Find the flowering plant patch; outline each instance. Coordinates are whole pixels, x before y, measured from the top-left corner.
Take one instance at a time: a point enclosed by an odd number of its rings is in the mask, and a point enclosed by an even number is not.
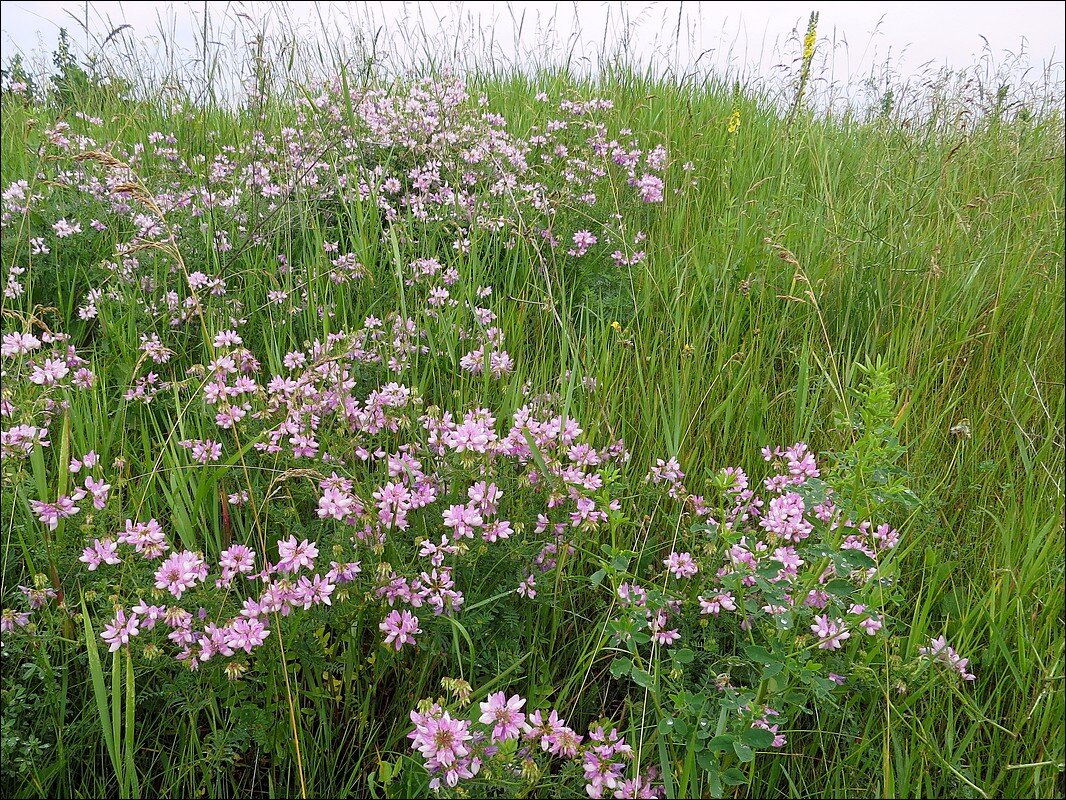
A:
[[[895,400],[886,369],[870,367],[854,447],[826,471],[805,442],[763,449],[764,476],[733,466],[705,476],[687,475],[678,454],[636,465],[625,441],[593,414],[601,388],[580,367],[535,385],[511,344],[535,359],[530,332],[580,314],[583,276],[638,267],[653,246],[639,221],[667,204],[676,174],[664,145],[610,126],[610,100],[536,97],[545,118],[521,134],[460,80],[447,76],[391,90],[353,90],[340,78],[313,87],[281,125],[262,125],[250,142],[228,143],[212,130],[195,142],[157,130],[138,142],[96,140],[103,121],[86,115],[52,122],[39,133],[37,170],[3,191],[4,285],[2,432],[4,515],[16,523],[32,577],[5,601],[0,629],[27,651],[62,641],[85,653],[103,730],[114,733],[124,685],[128,711],[139,688],[175,677],[212,689],[228,719],[249,719],[263,753],[300,755],[309,697],[344,708],[356,698],[391,703],[395,762],[380,757],[375,779],[417,790],[527,794],[541,787],[598,798],[682,796],[698,783],[717,796],[745,779],[738,766],[786,747],[797,722],[869,680],[871,664],[894,645],[894,555],[902,535],[883,517],[907,491],[894,465],[901,448],[890,420]],[[581,626],[573,681],[553,687],[521,673],[541,630],[554,637],[565,626]],[[514,310],[524,299],[496,295],[493,278],[511,259],[530,260],[543,277],[535,320]],[[974,681],[969,664],[940,637],[914,655]],[[123,792],[137,785],[131,746],[109,743]],[[98,644],[113,656],[112,700],[106,696]],[[415,696],[405,681],[418,671],[420,688],[441,683],[441,696]],[[279,712],[292,737],[277,739]],[[63,286],[61,268],[79,277]]]

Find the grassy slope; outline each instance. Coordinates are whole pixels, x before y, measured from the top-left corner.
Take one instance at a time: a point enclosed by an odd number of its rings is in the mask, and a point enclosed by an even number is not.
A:
[[[978,684],[963,692],[927,678],[899,692],[891,674],[883,696],[861,697],[840,718],[858,719],[863,735],[845,737],[831,725],[791,736],[790,755],[759,761],[745,790],[752,794],[1053,795],[1062,788],[1063,732],[1063,167],[1061,118],[1023,123],[992,120],[969,134],[900,129],[898,125],[799,117],[790,128],[754,98],[740,100],[741,128],[731,136],[727,129],[734,99],[730,91],[663,85],[619,73],[597,89],[636,132],[663,136],[676,162],[693,161],[699,184],[648,215],[649,260],[631,274],[576,276],[549,269],[551,286],[532,265],[514,260],[484,266],[499,298],[557,299],[570,322],[562,330],[529,304],[512,303],[504,320],[522,378],[543,384],[578,360],[603,386],[593,406],[577,413],[627,438],[637,464],[675,452],[690,474],[733,462],[753,467],[760,445],[806,438],[819,451],[840,445],[832,420],[859,379],[854,364],[879,357],[898,370],[907,469],[924,504],[905,524],[901,578],[912,596],[911,649],[945,630],[960,653],[972,655]],[[304,755],[313,787],[325,794],[360,782],[357,757],[341,762],[334,753],[376,732],[365,703],[363,721],[318,724]],[[139,735],[175,753],[164,780],[179,793],[195,784],[180,765],[204,758],[203,729],[188,719],[165,731],[148,720]],[[582,654],[576,626],[567,624],[529,665],[530,680],[573,689]],[[179,132],[183,147],[193,152],[208,126],[241,137],[236,119],[177,120],[124,112],[116,127]],[[533,118],[535,86],[523,79],[482,79],[491,107],[517,122]],[[21,178],[28,162],[21,143],[21,115],[4,114],[2,183]],[[94,777],[70,773],[61,756],[51,777],[70,792],[94,791]],[[314,319],[302,319],[288,335],[296,342],[313,333]],[[296,777],[279,768],[270,779],[293,789]],[[353,301],[338,314],[358,320],[366,308]],[[973,437],[954,437],[948,429],[966,419]],[[530,636],[547,636],[552,620],[540,620]],[[631,347],[609,325],[616,319],[629,332]],[[425,674],[409,688],[413,698],[430,682]],[[421,377],[448,387],[445,374]],[[55,304],[78,303],[82,289]]]
[[[744,102],[735,142],[728,141],[729,93],[672,88],[624,78],[606,88],[634,129],[661,132],[677,160],[696,162],[700,191],[674,199],[652,227],[649,270],[635,275],[634,351],[618,348],[596,324],[588,346],[608,388],[608,418],[620,420],[639,455],[676,451],[691,469],[753,458],[760,443],[807,438],[820,450],[837,444],[830,429],[838,394],[858,382],[853,363],[878,356],[896,368],[902,387],[906,462],[925,505],[907,526],[903,580],[914,597],[912,641],[947,630],[964,652],[973,652],[983,674],[973,700],[979,720],[948,708],[960,699],[932,686],[852,711],[869,717],[867,738],[837,745],[816,735],[808,743],[809,767],[784,766],[800,792],[895,792],[932,796],[974,791],[968,780],[991,795],[1052,791],[1056,765],[1005,770],[1005,766],[1063,761],[1063,171],[1061,122],[1023,126],[992,122],[971,135],[944,135],[843,121],[800,120],[789,131],[776,115]],[[873,760],[882,762],[887,772],[857,786],[848,771]],[[771,770],[757,793],[785,789],[781,774]],[[783,261],[765,238],[792,251],[799,266]],[[973,438],[958,439],[948,429],[967,419]]]

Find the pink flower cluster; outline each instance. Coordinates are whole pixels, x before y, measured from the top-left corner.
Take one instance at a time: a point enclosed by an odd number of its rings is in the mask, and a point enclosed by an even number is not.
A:
[[[259,582],[265,587],[257,594],[248,591],[237,614],[224,623],[208,622],[200,630],[194,626],[194,615],[179,605],[157,606],[140,601],[128,611],[120,607],[101,635],[112,651],[128,644],[144,630],[152,630],[160,620],[169,630],[167,638],[182,650],[175,657],[192,669],[217,656],[232,657],[239,651],[250,654],[265,642],[270,633],[270,618],[275,615],[285,617],[298,609],[307,610],[320,605],[328,606],[337,587],[353,580],[361,571],[358,562],[344,563],[332,562],[325,575],[315,572],[318,550],[315,543],[290,537],[278,542],[279,560],[275,563],[268,562],[256,573],[255,551],[243,544],[232,545],[221,552],[218,563],[220,573],[213,586],[229,590],[236,589],[232,581],[242,574],[248,583]],[[201,554],[185,550],[173,552],[156,568],[154,588],[169,593],[175,600],[208,581],[209,569]],[[154,520],[141,524],[127,520],[126,531],[119,541],[131,545],[148,560],[160,559],[167,548],[159,524]],[[113,546],[101,552],[102,543],[87,548],[82,560],[121,564]],[[200,609],[199,620],[204,622],[207,613]]]
[[[484,729],[478,728],[474,722],[455,717],[438,702],[421,706],[424,710],[413,710],[410,716],[415,728],[408,736],[413,750],[419,753],[430,776],[430,789],[437,792],[444,786],[455,787],[462,781],[475,778],[486,763],[495,760],[504,769],[518,769],[512,761],[532,760],[537,744],[542,752],[580,764],[584,773],[586,793],[592,798],[611,796],[617,798],[659,798],[664,796],[663,787],[654,784],[655,772],[625,778],[628,764],[633,760],[634,750],[614,728],[609,731],[599,725],[592,725],[586,739],[568,726],[556,709],[537,709],[527,716],[522,710],[527,701],[520,696],[499,691],[491,694],[479,705],[480,715],[476,720]],[[522,743],[514,756],[505,756],[499,745],[512,740]]]
[[[720,496],[712,500],[687,491],[685,473],[677,459],[657,460],[645,479],[684,506],[679,531],[690,521],[690,535],[679,534],[662,564],[666,571],[648,582],[627,578],[616,585],[617,615],[609,623],[611,642],[633,656],[616,662],[621,676],[657,659],[657,648],[681,647],[688,608],[712,620],[735,614],[725,631],[738,626],[745,640],[759,644],[760,624],[769,631],[768,646],[785,630],[795,630],[801,640],[813,633],[810,647],[823,652],[834,668],[842,671],[844,647],[862,648],[862,641],[885,629],[885,621],[871,604],[881,595],[876,591],[879,563],[899,541],[899,534],[888,525],[855,524],[836,506],[831,488],[821,481],[818,465],[804,443],[763,451],[777,471],[762,483],[768,495],[756,495],[743,469],[722,469],[707,482]],[[785,745],[777,709],[746,709],[743,724],[773,732],[772,747]],[[607,788],[617,770],[587,754],[589,775]],[[947,651],[934,645],[933,656],[965,672],[965,663]],[[737,703],[743,690],[733,687],[724,675],[717,687]],[[830,671],[834,684],[844,684],[845,676]],[[641,656],[639,647],[649,645],[650,653]],[[714,547],[705,545],[704,537],[711,537]]]

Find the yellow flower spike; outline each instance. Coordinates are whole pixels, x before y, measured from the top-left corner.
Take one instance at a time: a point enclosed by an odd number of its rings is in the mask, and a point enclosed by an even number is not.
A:
[[[804,38],[803,57],[804,62],[809,62],[814,54],[817,33],[818,13],[814,12],[810,17],[806,34]]]

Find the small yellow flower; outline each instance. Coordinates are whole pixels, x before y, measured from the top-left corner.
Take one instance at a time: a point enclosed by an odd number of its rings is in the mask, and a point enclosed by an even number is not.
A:
[[[739,110],[734,109],[729,120],[728,127],[728,132],[731,134],[735,133],[739,128],[741,123],[741,116]]]
[[[617,332],[621,332],[622,327],[618,321],[612,321],[609,326]]]

